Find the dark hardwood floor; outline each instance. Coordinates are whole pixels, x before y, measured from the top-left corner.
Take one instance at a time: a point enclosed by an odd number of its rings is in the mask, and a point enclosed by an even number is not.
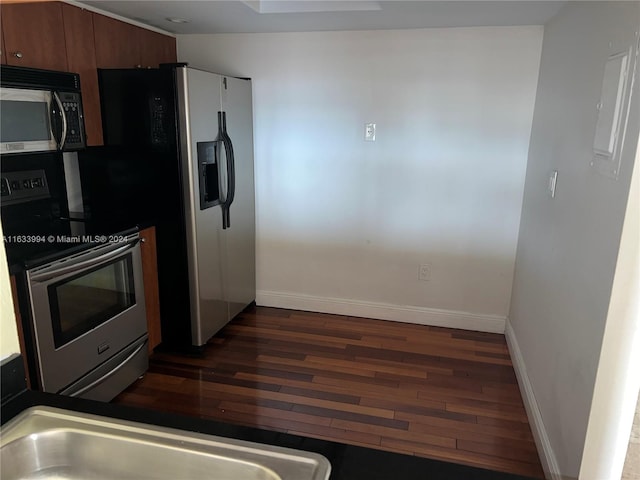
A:
[[[543,475],[504,337],[500,335],[288,310],[258,307],[245,311],[210,341],[200,358],[157,352],[151,358],[148,374],[116,398],[116,403],[252,426],[413,455],[539,478]]]

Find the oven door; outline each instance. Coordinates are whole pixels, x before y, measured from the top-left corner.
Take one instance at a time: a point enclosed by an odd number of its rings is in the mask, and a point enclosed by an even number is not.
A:
[[[137,235],[128,237],[126,242],[105,244],[27,272],[31,302],[33,327],[38,359],[39,379],[43,391],[57,393],[119,353],[146,334],[146,317],[139,240]]]
[[[0,109],[2,113],[0,117],[0,152],[5,153],[35,152],[42,151],[56,151],[63,134],[62,130],[58,134],[58,141],[54,132],[63,129],[63,106],[56,94],[49,91],[2,87],[0,91]]]

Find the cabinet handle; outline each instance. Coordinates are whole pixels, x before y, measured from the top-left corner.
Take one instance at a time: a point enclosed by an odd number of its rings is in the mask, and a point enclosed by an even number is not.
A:
[[[13,53],[13,56],[19,59],[23,58],[23,56],[22,52],[18,51]]]
[[[140,240],[141,243],[146,243],[147,240],[145,239],[147,238],[141,237]]]

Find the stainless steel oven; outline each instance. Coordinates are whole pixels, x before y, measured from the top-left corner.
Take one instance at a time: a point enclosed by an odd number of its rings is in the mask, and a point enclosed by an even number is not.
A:
[[[139,239],[136,234],[114,238],[58,260],[27,270],[26,274],[37,360],[38,380],[43,391],[102,400],[110,400],[146,371],[148,365],[146,316]]]

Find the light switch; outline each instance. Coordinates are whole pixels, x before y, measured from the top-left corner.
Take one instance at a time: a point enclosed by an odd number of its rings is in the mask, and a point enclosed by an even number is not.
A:
[[[555,170],[550,174],[548,184],[548,192],[551,198],[555,198],[556,188],[557,182],[558,172],[559,171]]]
[[[375,141],[376,135],[376,124],[374,123],[366,123],[365,126],[365,141]]]

